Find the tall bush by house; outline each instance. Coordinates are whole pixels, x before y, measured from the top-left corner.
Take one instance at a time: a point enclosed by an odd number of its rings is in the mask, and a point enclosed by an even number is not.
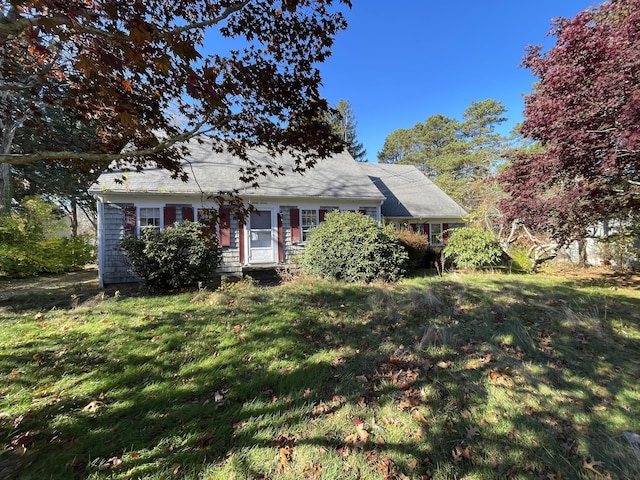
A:
[[[59,273],[79,269],[95,259],[95,247],[87,236],[68,237],[62,236],[68,230],[68,226],[61,220],[56,207],[38,197],[26,197],[20,204],[7,213],[0,215],[0,277],[9,278],[29,277],[44,273]]]
[[[503,251],[498,239],[494,234],[484,229],[472,227],[464,227],[455,230],[451,233],[444,251],[445,258],[452,260],[457,267],[472,269],[479,269],[485,267],[497,266],[501,261],[503,255]]]
[[[301,262],[301,267],[305,273],[329,279],[336,279],[351,282],[371,282],[376,280],[395,281],[399,279],[406,273],[408,254],[397,238],[392,227],[382,225],[370,216],[348,211],[340,212],[335,211],[327,215],[324,221],[314,228],[307,243]]]
[[[204,235],[201,229],[201,224],[193,222],[186,221],[181,224],[176,224],[161,231],[151,229],[143,230],[140,238],[126,238],[120,244],[130,262],[135,274],[141,278],[146,286],[153,290],[159,290],[192,286],[204,281],[211,279],[221,260],[221,252],[217,242],[217,238],[212,238],[212,234]]]
[[[427,250],[429,246],[429,241],[428,236],[422,233],[407,229],[402,229],[395,232],[398,239],[401,244],[407,251],[409,260],[409,268],[413,269],[427,266]]]

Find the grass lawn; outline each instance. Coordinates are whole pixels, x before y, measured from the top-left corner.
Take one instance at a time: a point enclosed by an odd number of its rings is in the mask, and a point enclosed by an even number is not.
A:
[[[540,275],[536,276],[451,274],[442,278],[411,279],[396,285],[355,285],[303,280],[276,287],[257,287],[248,282],[223,285],[222,289],[161,296],[100,295],[90,298],[69,295],[16,297],[0,301],[0,478],[7,479],[350,479],[640,479],[640,425],[640,289],[607,281]]]

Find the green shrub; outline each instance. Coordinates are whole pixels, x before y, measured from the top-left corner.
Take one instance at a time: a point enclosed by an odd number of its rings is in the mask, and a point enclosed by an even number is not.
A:
[[[141,238],[126,238],[121,243],[121,248],[125,251],[134,271],[144,282],[149,289],[156,290],[193,286],[201,282],[211,279],[221,260],[221,251],[217,244],[217,239],[213,239],[210,235],[205,237],[200,229],[202,224],[186,221],[182,225],[177,224],[162,231],[150,230],[143,231]]]
[[[58,216],[55,207],[37,197],[28,197],[19,206],[9,213],[0,216],[0,277],[14,278],[32,276],[43,273],[58,273],[80,269],[95,258],[95,248],[88,237],[82,236],[71,238],[58,236],[61,232],[68,228]]]
[[[533,267],[532,262],[528,254],[529,248],[522,246],[514,246],[509,248],[508,252],[507,252],[510,259],[511,267],[515,270],[521,272],[529,273],[533,272]]]
[[[453,231],[444,250],[445,258],[452,259],[455,265],[461,268],[478,269],[484,267],[495,266],[500,263],[503,255],[503,251],[497,237],[492,233],[483,229],[471,227],[463,227]]]
[[[375,280],[396,281],[405,274],[408,257],[407,253],[398,240],[391,226],[385,227],[369,216],[354,212],[333,212],[327,215],[324,221],[314,228],[307,243],[301,262],[301,267],[305,273],[329,279],[338,279],[350,282],[371,282]]]

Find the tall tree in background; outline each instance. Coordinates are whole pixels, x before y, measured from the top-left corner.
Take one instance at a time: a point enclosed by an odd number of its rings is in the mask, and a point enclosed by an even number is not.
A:
[[[511,165],[501,178],[509,195],[500,205],[510,219],[516,219],[538,231],[545,231],[561,242],[584,238],[589,226],[600,220],[624,218],[640,208],[640,0],[612,0],[595,9],[586,10],[572,19],[558,19],[550,32],[557,37],[555,46],[544,54],[539,47],[531,47],[523,62],[539,80],[526,100],[522,133],[527,138],[540,143],[542,150],[527,152],[514,152],[511,156]]]
[[[41,160],[29,164],[13,166],[12,172],[15,182],[14,199],[19,201],[25,196],[40,196],[55,204],[70,219],[71,233],[73,237],[78,235],[80,213],[95,226],[95,200],[88,192],[89,186],[95,182],[102,170],[100,163],[83,163],[78,165],[62,161],[54,161],[46,162]],[[92,125],[79,123],[75,117],[75,112],[53,107],[47,107],[41,112],[48,126],[47,136],[38,129],[25,126],[18,131],[14,140],[14,151],[26,154],[42,149],[50,151],[68,151],[79,152],[92,151],[98,148],[101,141]]]
[[[393,132],[386,138],[382,151],[378,153],[378,160],[382,163],[399,163],[416,165],[443,190],[469,211],[476,211],[483,208],[487,188],[493,188],[485,181],[494,174],[505,146],[506,138],[495,132],[496,127],[505,121],[505,108],[500,102],[490,99],[473,103],[464,111],[462,121],[441,115],[433,115],[410,129],[400,129]]]
[[[331,125],[334,132],[339,135],[345,144],[348,151],[356,161],[366,162],[366,150],[363,144],[357,140],[357,124],[353,110],[349,101],[341,99],[335,107],[335,111],[331,116]]]
[[[194,136],[207,134],[213,137],[216,150],[226,149],[246,159],[245,150],[260,145],[273,154],[289,151],[296,158],[298,169],[307,169],[342,146],[327,121],[329,106],[319,93],[320,75],[317,66],[329,56],[336,34],[347,26],[339,6],[350,6],[350,0],[186,0],[104,1],[13,0],[0,4],[0,165],[0,188],[6,203],[9,181],[7,164],[22,165],[40,160],[48,162],[63,161],[70,165],[88,162],[130,161],[136,169],[151,162],[185,179],[180,160],[186,152],[182,142]],[[28,125],[41,130],[45,136],[49,126],[41,112],[45,107],[55,105],[74,111],[79,122],[95,124],[101,143],[89,152],[39,150],[27,154],[12,150],[13,139],[18,129]],[[252,183],[268,166],[249,164],[238,176]],[[206,45],[212,53],[204,54]]]

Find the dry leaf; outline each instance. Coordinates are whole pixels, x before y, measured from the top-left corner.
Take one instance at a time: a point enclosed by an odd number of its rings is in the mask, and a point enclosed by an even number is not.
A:
[[[426,435],[427,431],[425,427],[422,425],[420,425],[417,430],[416,434],[417,438],[421,438]]]
[[[597,475],[601,475],[601,472],[596,469],[595,467],[603,467],[604,463],[600,461],[596,461],[592,459],[585,459],[583,462],[583,468]]]
[[[286,446],[279,449],[279,456],[278,471],[282,472],[289,468],[290,459],[292,451],[291,447]]]
[[[471,440],[472,439],[476,436],[480,434],[480,432],[479,428],[474,426],[467,429],[466,435],[467,439]]]
[[[462,462],[465,458],[470,460],[470,455],[469,448],[467,447],[463,447],[462,445],[458,445],[452,451],[452,455],[455,462],[458,463]]]
[[[369,381],[369,379],[364,375],[357,375],[356,378],[357,382],[362,383],[368,383]]]
[[[357,424],[356,427],[358,438],[365,444],[368,440],[370,435],[369,434],[364,428],[364,424]]]
[[[82,409],[82,411],[92,413],[94,413],[98,411],[104,407],[106,405],[102,402],[97,400],[93,400],[87,405]]]
[[[315,463],[310,462],[306,464],[303,472],[306,480],[320,480],[322,475],[322,467]]]
[[[99,465],[98,469],[101,471],[110,470],[114,470],[122,468],[123,464],[122,460],[120,458],[116,457],[111,457],[103,463]]]

